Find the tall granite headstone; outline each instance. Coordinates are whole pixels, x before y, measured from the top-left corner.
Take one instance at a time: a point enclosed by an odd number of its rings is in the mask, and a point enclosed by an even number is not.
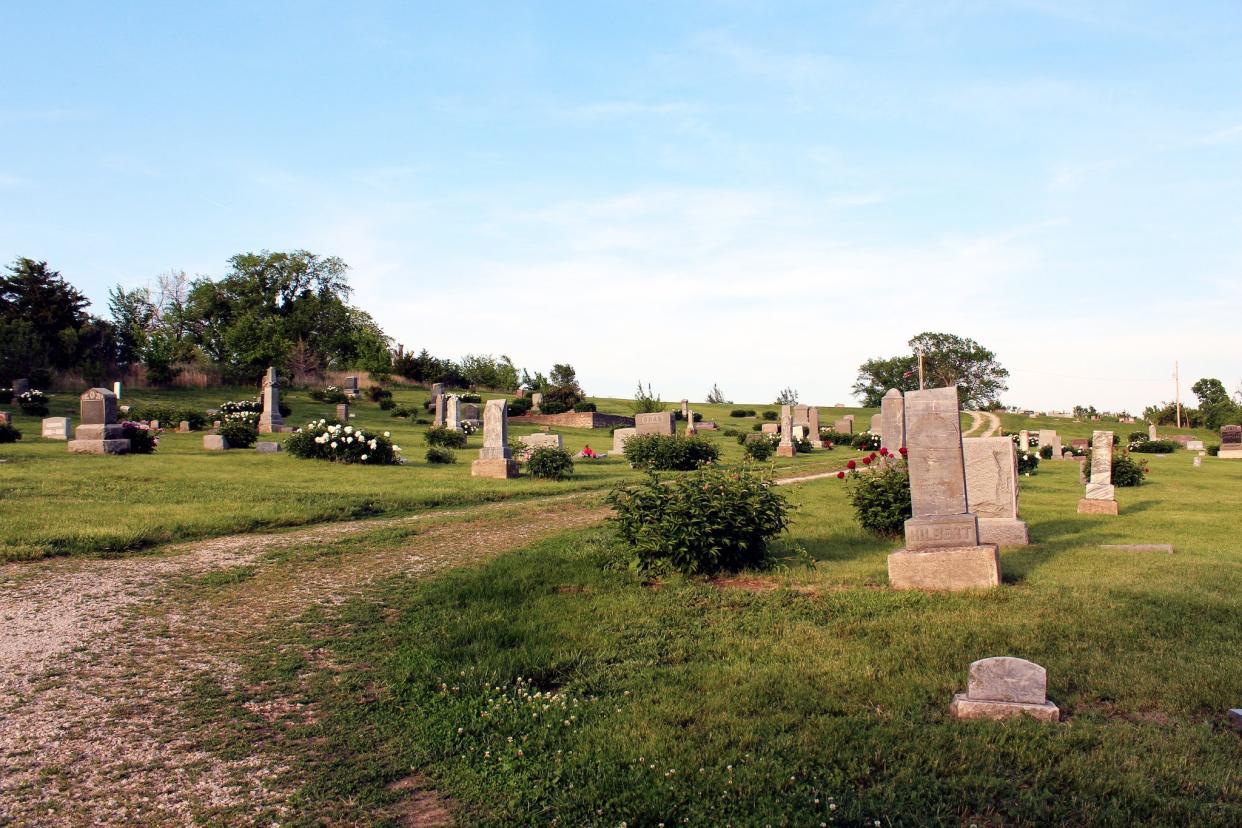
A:
[[[357,398],[359,395],[359,378],[356,376],[347,376],[345,379],[345,385],[344,392],[351,398]]]
[[[894,388],[886,392],[881,401],[881,446],[892,452],[899,452],[906,444],[905,400],[900,390]]]
[[[808,406],[806,424],[809,437],[815,447],[823,447],[822,436],[821,437],[819,414],[817,407],[813,406]]]
[[[694,419],[694,411],[687,406],[685,416],[687,424],[685,431],[686,436],[693,436],[697,434],[697,428]]]
[[[433,427],[442,427],[445,425],[446,413],[446,398],[444,394],[438,394],[433,399],[434,412]]]
[[[1030,432],[1027,430],[1021,430],[1019,434],[1018,450],[1022,452],[1029,452],[1030,448]]]
[[[780,440],[777,446],[776,453],[778,457],[795,457],[796,449],[793,439],[793,417],[790,405],[782,405],[780,419]]]
[[[967,503],[969,511],[977,516],[980,542],[1005,546],[1029,544],[1028,525],[1019,518],[1018,505],[1019,496],[1017,451],[1011,437],[963,438],[963,448],[966,473]]]
[[[977,516],[969,511],[957,389],[950,387],[907,392],[905,396],[906,443],[913,515],[905,524],[906,547],[888,556],[888,569],[891,586],[898,589],[954,590],[993,587],[1000,585],[999,553],[996,544],[980,542]]]
[[[1118,507],[1115,497],[1115,488],[1111,482],[1111,475],[1113,452],[1113,433],[1109,431],[1098,431],[1093,431],[1091,446],[1090,480],[1086,485],[1085,497],[1079,501],[1077,512],[1084,514],[1095,514],[1118,515]]]
[[[279,380],[274,367],[268,367],[262,382],[262,401],[263,409],[258,422],[258,433],[277,433],[284,430],[284,422],[279,409]]]
[[[518,464],[513,460],[511,450],[508,443],[507,416],[507,402],[503,399],[487,400],[484,408],[483,425],[484,444],[480,451],[479,458],[472,462],[471,472],[472,476],[504,479],[518,477]]]
[[[445,406],[445,418],[444,427],[454,431],[462,431],[460,411],[461,405],[459,395],[447,395]],[[507,407],[505,410],[505,422],[507,430]]]
[[[80,396],[80,424],[75,431],[75,439],[68,443],[68,451],[76,453],[109,454],[120,454],[129,452],[131,445],[130,440],[124,437],[123,427],[117,423],[118,406],[115,394],[105,388],[92,388]]]
[[[1242,425],[1231,424],[1223,426],[1220,431],[1221,443],[1218,456],[1224,459],[1235,459],[1242,458]]]
[[[670,411],[663,412],[641,413],[635,415],[635,426],[638,435],[656,434],[661,435],[675,435],[675,420],[674,413]]]
[[[445,392],[445,385],[441,382],[431,384],[431,395],[433,399],[438,396],[442,396]]]
[[[689,402],[686,398],[681,401],[681,410],[682,418],[687,419],[689,415],[690,410],[689,406]]]

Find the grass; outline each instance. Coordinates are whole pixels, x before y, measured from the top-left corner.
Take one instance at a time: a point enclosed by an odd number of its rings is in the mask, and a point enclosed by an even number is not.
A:
[[[892,591],[886,587],[885,556],[898,544],[860,533],[835,478],[787,490],[799,509],[784,551],[801,546],[819,563],[721,582],[674,578],[655,584],[604,565],[612,556],[607,528],[571,534],[430,580],[392,579],[372,597],[319,613],[295,648],[282,628],[257,639],[250,684],[314,699],[323,716],[305,729],[303,809],[316,820],[367,813],[400,797],[389,786],[416,770],[455,803],[460,823],[474,825],[873,825],[1236,825],[1242,822],[1242,742],[1224,723],[1224,709],[1242,704],[1242,566],[1233,533],[1242,498],[1242,464],[1208,458],[1199,470],[1183,452],[1155,460],[1148,485],[1119,491],[1119,518],[1076,515],[1081,489],[1075,464],[1049,464],[1023,483],[1022,508],[1035,544],[1002,552],[1005,586],[985,593],[937,594]],[[954,722],[946,711],[972,660],[1002,654],[1028,658],[1048,668],[1050,698],[1066,713],[1062,724]],[[1100,544],[1172,542],[1173,556],[1104,551]],[[288,653],[303,648],[332,653],[332,672],[290,663]]]
[[[22,441],[0,447],[0,562],[69,554],[113,555],[145,549],[162,543],[264,529],[402,513],[511,498],[530,498],[578,490],[602,489],[635,474],[621,458],[577,462],[572,480],[552,483],[527,478],[501,481],[470,477],[470,465],[482,443],[482,435],[471,436],[467,449],[455,451],[459,462],[449,465],[427,464],[422,436],[427,427],[393,417],[368,400],[352,404],[353,424],[391,433],[409,462],[403,467],[345,466],[241,450],[210,454],[202,449],[202,433],[179,434],[166,429],[155,455],[113,456],[69,455],[63,442],[40,438],[40,418],[16,415],[13,422],[25,435]],[[202,409],[215,408],[227,400],[254,397],[254,389],[219,389],[128,392],[122,401],[129,404],[161,402]],[[839,450],[777,461],[774,469],[813,472],[835,467],[855,452]],[[334,417],[336,405],[312,402],[304,391],[282,396],[294,411],[287,424],[295,426],[317,417]],[[589,444],[598,451],[611,451],[612,440],[608,431],[557,428],[573,454]],[[704,431],[704,438],[718,443],[725,462],[740,462],[743,452],[729,435]],[[398,387],[393,395],[398,405],[418,408],[429,396],[424,390]],[[54,395],[50,416],[76,415],[77,401],[71,394]],[[616,401],[602,409],[629,413],[628,402]],[[534,433],[536,426],[514,425],[512,436]]]

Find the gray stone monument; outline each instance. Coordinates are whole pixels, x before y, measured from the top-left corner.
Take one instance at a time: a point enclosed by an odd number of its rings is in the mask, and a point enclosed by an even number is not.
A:
[[[686,398],[681,401],[681,411],[683,419],[687,419],[689,415],[690,410],[689,406],[689,402]]]
[[[905,524],[906,547],[888,556],[888,571],[891,585],[898,589],[956,590],[999,586],[1001,577],[998,549],[995,544],[980,542],[977,516],[969,511],[957,390],[954,386],[905,393],[906,443],[912,502],[912,516]]]
[[[350,398],[357,398],[359,395],[359,378],[356,376],[347,376],[345,379],[345,384],[344,391]]]
[[[1111,473],[1113,450],[1113,433],[1109,431],[1094,431],[1091,443],[1091,456],[1090,479],[1086,486],[1086,495],[1079,502],[1077,511],[1081,514],[1093,514],[1118,515],[1118,507],[1115,497],[1115,488],[1111,482]]]
[[[1019,433],[1019,438],[1018,447],[1021,452],[1029,452],[1030,448],[1030,434],[1028,430],[1021,430]]]
[[[955,695],[950,706],[951,715],[958,719],[1004,719],[1029,715],[1043,722],[1058,722],[1060,710],[1046,699],[1046,671],[1042,666],[1023,659],[1011,657],[994,657],[980,660],[970,664],[967,693]]]
[[[68,440],[72,437],[71,424],[71,419],[66,417],[54,417],[42,419],[42,425],[41,436],[46,439],[64,440]]]
[[[258,422],[258,432],[263,434],[270,433],[278,433],[284,430],[284,422],[279,409],[279,380],[274,367],[268,367],[262,382],[262,401],[263,409]]]
[[[1011,437],[963,438],[968,510],[977,516],[980,542],[1008,546],[1029,544],[1028,525],[1019,518],[1018,503],[1019,497],[1017,452]]]
[[[871,416],[870,425],[870,431],[872,434],[880,436],[882,441],[882,414],[878,413]]]
[[[854,422],[852,418],[839,418],[834,424],[833,430],[838,433],[853,434],[853,426]]]
[[[270,442],[257,442],[255,445],[256,452],[261,453],[278,453],[282,450],[282,446],[280,443]]]
[[[564,449],[563,436],[559,434],[547,433],[534,433],[536,434],[527,435],[520,437],[519,441],[530,449],[547,447],[560,449]]]
[[[184,420],[180,422],[178,428],[178,433],[190,433],[192,430],[191,425],[189,421]]]
[[[613,445],[611,454],[618,455],[623,455],[625,441],[638,434],[637,428],[618,428],[613,433]]]
[[[686,436],[693,436],[697,434],[697,427],[694,420],[694,413],[692,409],[687,408],[685,416],[687,425],[685,431]]]
[[[503,398],[486,401],[483,420],[484,444],[480,451],[479,458],[472,463],[471,472],[472,476],[502,479],[518,477],[518,465],[513,458],[508,443],[507,418],[507,402]]]
[[[886,392],[881,401],[881,426],[880,430],[881,440],[881,446],[892,452],[899,452],[906,444],[905,400],[900,390],[894,388]]]
[[[350,415],[350,407],[348,403],[341,403],[336,405],[336,419],[342,423],[347,424],[349,423]]]
[[[1148,430],[1148,436],[1149,440],[1154,441],[1158,439],[1157,425],[1154,423],[1150,423]]]
[[[433,383],[431,386],[431,395],[433,399],[438,396],[442,396],[445,392],[445,388],[444,383]]]
[[[1062,452],[1061,438],[1055,430],[1045,429],[1039,429],[1039,444],[1041,452],[1044,446],[1052,446],[1052,460],[1059,460],[1063,459]]]
[[[454,431],[462,431],[460,411],[460,398],[456,395],[448,395],[446,399],[445,410],[445,420],[444,427]],[[507,428],[507,408],[506,410],[506,430]]]
[[[531,396],[531,405],[530,412],[534,414],[541,413],[541,408],[544,396],[542,392],[534,392]]]
[[[433,427],[444,427],[446,418],[446,397],[442,394],[437,394],[433,399],[434,412]]]
[[[676,433],[674,413],[670,411],[662,412],[643,413],[635,415],[635,426],[638,435],[656,434],[663,435],[672,435]]]
[[[113,392],[116,396],[119,401],[122,396],[122,385],[121,381],[114,381],[113,386]]]
[[[479,404],[469,403],[462,403],[461,408],[462,420],[477,420],[481,419],[481,412]]]
[[[117,398],[111,391],[101,388],[91,388],[80,397],[80,424],[75,431],[75,439],[68,443],[68,451],[76,453],[109,454],[129,453],[131,441],[123,436],[123,427],[117,423]]]
[[[226,438],[222,435],[216,434],[206,434],[203,438],[203,446],[206,451],[223,451],[228,449],[229,445]]]
[[[818,448],[822,448],[824,444],[820,430],[820,422],[818,409],[814,406],[808,406],[806,425],[809,437],[813,445]]]
[[[793,439],[793,419],[790,405],[782,405],[780,419],[780,440],[777,446],[776,453],[777,457],[786,457],[791,458],[796,455],[796,449]]]
[[[1233,424],[1222,426],[1220,431],[1221,443],[1218,456],[1223,459],[1237,459],[1242,458],[1242,426]]]

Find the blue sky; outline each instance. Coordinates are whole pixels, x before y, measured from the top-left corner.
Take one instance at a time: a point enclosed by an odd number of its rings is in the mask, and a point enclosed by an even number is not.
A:
[[[937,329],[978,338],[1014,372],[1005,401],[1045,409],[1082,403],[1135,409],[1171,395],[1174,358],[1187,379],[1217,375],[1232,391],[1242,382],[1242,4],[1083,3],[1025,2],[478,4],[8,3],[0,10],[0,258],[45,258],[105,310],[108,286],[144,284],[170,268],[219,277],[235,252],[302,247],[347,260],[358,302],[400,342],[440,354],[505,353],[532,369],[571,360],[590,393],[629,394],[640,377],[668,399],[701,399],[714,381],[734,400],[766,402],[787,384],[821,406],[845,401],[861,360],[900,352],[910,335]]]

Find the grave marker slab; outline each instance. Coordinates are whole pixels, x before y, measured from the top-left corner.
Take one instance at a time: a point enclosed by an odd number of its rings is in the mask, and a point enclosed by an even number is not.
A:
[[[440,393],[433,398],[434,415],[433,422],[433,427],[444,427],[446,418],[446,396]]]
[[[484,444],[480,451],[479,458],[472,463],[471,470],[473,476],[501,479],[518,477],[518,463],[513,460],[511,450],[508,443],[507,418],[507,401],[503,399],[487,400],[484,409],[483,426]]]
[[[71,426],[71,419],[66,417],[43,418],[41,436],[46,439],[69,440],[72,435]]]
[[[1055,460],[1062,460],[1062,446],[1060,437],[1055,430],[1041,429],[1039,432],[1039,445],[1042,453],[1043,446],[1052,446],[1052,455],[1050,459]]]
[[[335,416],[338,421],[345,424],[349,424],[350,414],[350,407],[348,403],[336,404],[336,411]]]
[[[544,396],[542,392],[534,392],[531,396],[531,405],[530,412],[536,414],[541,413],[541,409]]]
[[[1019,518],[1019,492],[1017,452],[1011,437],[963,438],[968,509],[978,517],[980,542],[1008,546],[1029,544],[1029,532],[1027,523]]]
[[[1235,459],[1242,458],[1242,425],[1231,424],[1220,427],[1221,444],[1218,456],[1223,459]]]
[[[881,436],[881,446],[892,452],[897,452],[906,445],[905,401],[901,392],[897,389],[890,389],[881,400],[881,424],[879,432]]]
[[[1004,719],[1023,716],[1030,716],[1045,722],[1059,722],[1060,710],[1046,699],[1046,671],[1042,666],[1023,659],[1011,657],[994,657],[980,660],[970,664],[967,693],[955,695],[950,706],[950,713],[957,719]]]
[[[1085,497],[1078,503],[1078,514],[1091,514],[1118,515],[1118,508],[1115,496],[1115,488],[1111,482],[1111,474],[1113,451],[1113,433],[1109,431],[1093,431],[1090,478],[1086,486]]]
[[[456,395],[448,395],[446,399],[445,408],[445,416],[444,427],[454,431],[462,431],[460,408],[461,409],[460,397]]]
[[[229,445],[226,438],[222,435],[216,434],[206,434],[203,438],[203,445],[205,450],[210,451],[223,451],[228,449]]]
[[[284,429],[284,422],[279,409],[279,380],[274,367],[268,367],[262,382],[262,412],[259,419],[258,432],[262,434],[277,433]]]
[[[73,453],[116,454],[128,453],[131,447],[130,439],[124,438],[124,428],[117,423],[117,403],[115,395],[109,390],[101,388],[91,388],[80,396],[80,418],[82,423],[75,431],[73,440],[68,442],[68,450]]]
[[[270,442],[259,442],[255,444],[255,448],[258,453],[278,453],[282,450],[282,446],[280,443]]]
[[[625,441],[638,434],[637,428],[627,427],[616,429],[613,433],[613,447],[611,453],[618,456],[623,455]]]
[[[1148,435],[1150,440],[1154,441],[1158,439],[1157,427],[1155,423],[1149,424]]]
[[[782,405],[780,417],[780,441],[777,446],[776,456],[791,458],[796,456],[796,448],[793,441],[793,421],[791,405]]]
[[[563,435],[550,433],[536,433],[518,438],[521,443],[531,449],[544,447],[548,447],[560,449],[564,449],[563,439]]]
[[[635,426],[638,435],[656,434],[663,435],[672,435],[676,433],[674,412],[663,412],[643,413],[635,415]]]

